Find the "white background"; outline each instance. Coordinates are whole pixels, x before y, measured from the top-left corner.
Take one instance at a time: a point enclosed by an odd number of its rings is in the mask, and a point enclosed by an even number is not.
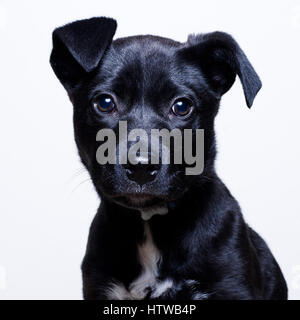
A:
[[[104,15],[118,19],[118,28],[116,37],[139,34],[156,34],[184,42],[188,34],[219,30],[231,33],[243,48],[262,80],[263,87],[250,111],[246,106],[240,84],[238,80],[230,91],[224,96],[217,120],[217,133],[219,149],[217,171],[241,205],[245,218],[266,240],[283,270],[289,286],[290,299],[300,299],[300,175],[299,171],[300,157],[299,138],[300,106],[299,102],[300,42],[300,1],[199,1],[155,1],[106,1],[61,1],[6,0],[0,2],[0,147],[1,156],[0,177],[0,299],[82,299],[80,264],[84,253],[89,226],[99,202],[87,175],[80,164],[73,140],[72,117],[72,107],[63,88],[55,77],[48,62],[51,48],[51,33],[54,28],[72,20]]]

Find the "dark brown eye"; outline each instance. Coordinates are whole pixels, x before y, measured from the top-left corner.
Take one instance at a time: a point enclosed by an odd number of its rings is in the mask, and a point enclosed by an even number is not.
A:
[[[97,96],[97,97],[92,101],[93,107],[98,113],[111,113],[115,108],[115,103],[113,99],[110,95],[105,94]]]
[[[172,111],[176,116],[181,117],[185,117],[190,114],[193,108],[193,104],[192,103],[189,99],[185,98],[181,98],[176,100],[172,107]]]

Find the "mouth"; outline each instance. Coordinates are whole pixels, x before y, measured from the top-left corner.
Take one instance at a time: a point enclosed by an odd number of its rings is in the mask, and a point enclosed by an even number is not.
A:
[[[135,209],[142,209],[151,207],[163,204],[167,202],[169,200],[165,197],[156,195],[141,193],[134,193],[130,194],[122,194],[116,195],[112,197],[114,201],[126,207],[132,208]]]

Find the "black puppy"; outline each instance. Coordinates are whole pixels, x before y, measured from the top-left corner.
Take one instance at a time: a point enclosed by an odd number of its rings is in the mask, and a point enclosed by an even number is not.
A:
[[[260,80],[244,53],[230,35],[220,32],[190,36],[185,44],[168,39],[151,35],[122,38],[112,41],[116,28],[116,21],[108,18],[94,18],[87,20],[77,21],[56,29],[53,33],[53,49],[50,60],[55,73],[67,91],[74,106],[74,120],[75,138],[82,161],[90,174],[102,203],[91,226],[86,254],[82,265],[84,298],[89,299],[287,299],[287,287],[280,269],[264,241],[245,223],[238,204],[215,173],[214,162],[216,152],[214,130],[214,119],[217,113],[221,96],[229,90],[238,74],[242,84],[248,107],[252,105],[254,98],[261,86]],[[141,128],[148,130],[155,128],[204,129],[204,169],[201,175],[185,175],[184,164],[157,165],[147,164],[129,165],[113,164],[99,165],[95,156],[100,143],[95,140],[98,129],[111,128],[118,135],[119,120],[127,121],[128,129]]]

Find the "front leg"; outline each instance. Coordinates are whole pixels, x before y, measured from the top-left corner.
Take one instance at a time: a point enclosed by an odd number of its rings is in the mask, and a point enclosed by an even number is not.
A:
[[[160,300],[205,300],[209,299],[210,295],[209,293],[201,291],[198,281],[189,279],[187,280],[176,281],[171,279],[161,280],[154,288],[152,288],[148,296],[149,299]]]

